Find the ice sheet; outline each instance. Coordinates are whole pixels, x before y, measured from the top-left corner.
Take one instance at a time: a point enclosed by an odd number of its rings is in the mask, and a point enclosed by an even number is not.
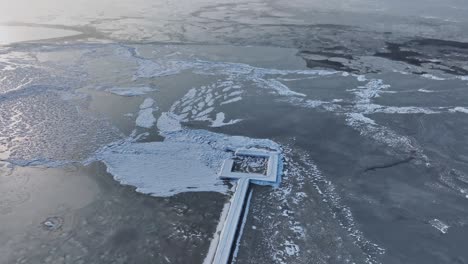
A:
[[[137,191],[156,196],[170,196],[181,192],[194,191],[204,191],[227,192],[227,187],[218,178],[217,174],[224,160],[232,156],[234,150],[242,148],[262,148],[279,150],[280,146],[271,140],[263,139],[255,139],[239,136],[230,136],[202,130],[193,130],[183,129],[176,117],[170,113],[162,113],[157,123],[160,134],[166,138],[163,142],[138,143],[130,139],[112,144],[104,148],[97,153],[94,159],[102,161],[106,164],[108,172],[120,183],[135,186]]]

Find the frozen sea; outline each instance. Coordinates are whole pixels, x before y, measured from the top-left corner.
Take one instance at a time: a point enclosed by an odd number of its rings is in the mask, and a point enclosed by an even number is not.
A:
[[[283,152],[283,178],[279,187],[252,186],[250,204],[235,251],[233,263],[318,263],[468,263],[468,63],[468,4],[463,1],[367,1],[242,1],[105,1],[0,1],[0,195],[0,263],[205,263],[212,239],[219,230],[219,220],[233,191],[233,184],[216,179],[223,160],[232,156],[236,149],[254,147]]]

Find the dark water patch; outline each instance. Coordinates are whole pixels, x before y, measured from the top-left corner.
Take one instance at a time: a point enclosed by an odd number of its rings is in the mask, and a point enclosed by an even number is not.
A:
[[[400,44],[394,43],[386,43],[386,47],[388,51],[389,52],[378,52],[374,54],[376,56],[385,58],[393,60],[400,61],[414,65],[419,66],[424,62],[422,60],[421,62],[422,54],[419,53],[414,51],[401,50],[404,46]]]
[[[334,47],[330,47],[323,50],[331,50],[329,51],[318,51],[314,52],[305,50],[298,53],[299,57],[301,55],[319,55],[327,57],[340,57],[351,60],[352,58],[353,60],[353,56],[349,54],[345,54],[344,55],[344,51],[348,50],[344,47],[338,46]],[[343,52],[339,52],[339,51],[343,51]]]
[[[386,47],[387,51],[383,52],[377,52],[373,55],[376,56],[407,63],[411,65],[418,66],[425,68],[429,71],[435,69],[449,74],[462,75],[467,75],[468,71],[465,66],[465,62],[468,56],[468,43],[439,39],[416,38],[402,42],[386,42]]]
[[[326,69],[330,69],[342,71],[351,72],[357,72],[357,71],[351,68],[346,66],[339,62],[327,60],[320,60],[306,59],[305,58],[307,67],[313,69],[317,68],[322,69],[322,68]]]
[[[462,49],[468,49],[468,43],[464,42],[454,41],[441,39],[425,38],[421,38],[423,39],[418,39],[409,41],[406,45],[413,46],[411,45],[420,46],[431,46],[446,47]]]

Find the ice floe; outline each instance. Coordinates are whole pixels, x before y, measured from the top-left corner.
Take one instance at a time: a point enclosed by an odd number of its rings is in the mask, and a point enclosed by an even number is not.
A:
[[[180,123],[177,115],[171,113],[163,112],[157,121],[157,128],[159,129],[160,133],[164,135],[165,134],[182,130],[182,127]]]
[[[216,119],[212,122],[211,126],[214,127],[220,127],[222,126],[234,124],[241,121],[241,119],[237,119],[226,122],[224,122],[225,118],[225,114],[222,112],[218,113],[217,112]]]
[[[156,120],[154,116],[153,115],[153,110],[152,108],[148,108],[146,109],[140,110],[137,118],[135,122],[136,122],[136,126],[142,127],[145,128],[151,128],[154,124]]]
[[[140,110],[136,119],[136,126],[142,127],[145,128],[151,128],[154,124],[156,121],[155,116],[154,118],[153,112],[155,109],[153,108],[154,102],[154,100],[150,98],[146,98],[140,106]]]
[[[152,98],[145,98],[145,99],[141,105],[138,107],[141,109],[145,109],[149,108],[153,106],[155,102],[154,101]]]
[[[217,127],[234,124],[240,122],[242,119],[237,119],[225,121],[226,117],[225,113],[219,112],[214,116],[215,110],[217,106],[229,103],[233,103],[242,99],[238,95],[242,93],[242,91],[226,93],[222,96],[222,91],[229,91],[235,83],[231,81],[223,81],[219,80],[208,86],[203,86],[190,89],[182,98],[178,100],[171,106],[170,111],[180,122],[199,121],[205,121],[211,123],[210,127]]]
[[[132,97],[130,96],[139,96],[147,94],[147,93],[155,91],[156,90],[150,87],[112,87],[114,88],[110,88],[106,89],[106,91],[116,95]]]

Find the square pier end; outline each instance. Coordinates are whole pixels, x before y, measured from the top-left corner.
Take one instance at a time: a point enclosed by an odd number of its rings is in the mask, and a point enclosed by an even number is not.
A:
[[[278,166],[280,153],[278,152],[256,149],[240,149],[235,152],[235,157],[230,159],[225,160],[221,170],[219,174],[219,178],[224,179],[238,180],[239,179],[247,179],[254,183],[274,185],[278,182]]]

